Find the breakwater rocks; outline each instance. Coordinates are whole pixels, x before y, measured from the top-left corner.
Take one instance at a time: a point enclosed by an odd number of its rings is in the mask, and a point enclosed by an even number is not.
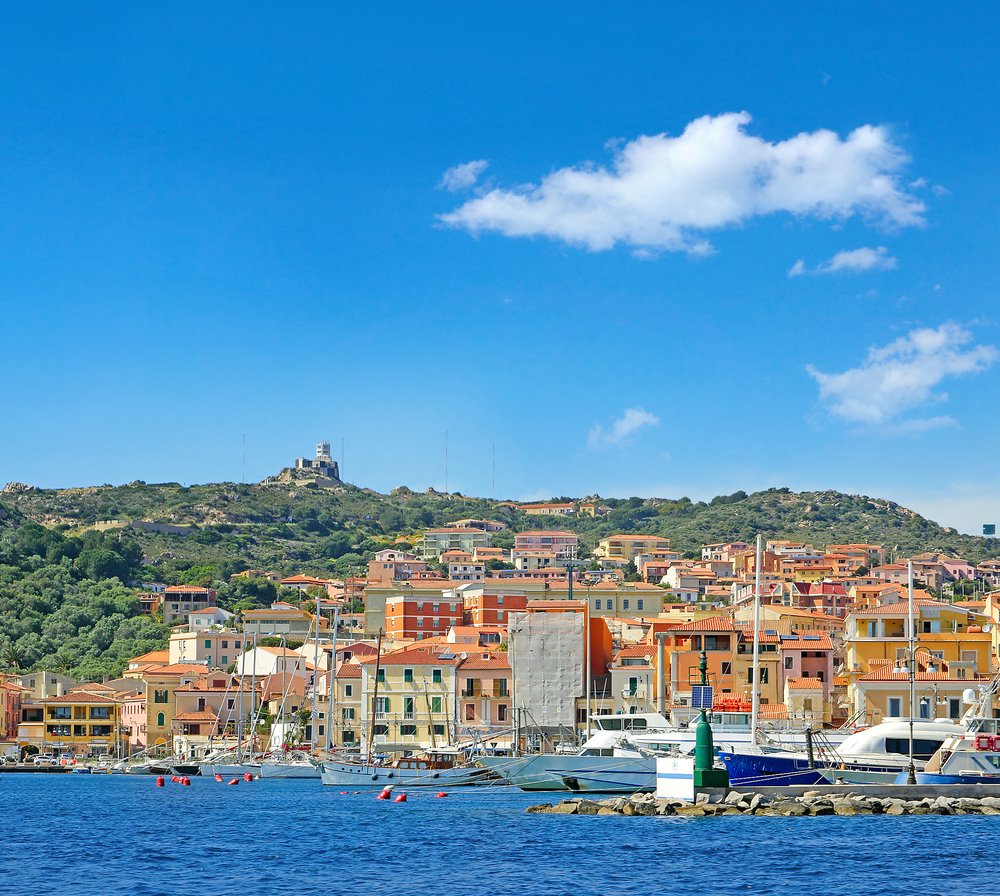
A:
[[[731,791],[719,803],[701,799],[693,803],[680,800],[659,800],[651,793],[602,800],[576,799],[528,807],[527,813],[567,815],[632,816],[684,816],[695,817],[745,815],[789,817],[830,815],[847,816],[876,815],[1000,815],[1000,797],[967,798],[942,796],[908,800],[891,797],[878,798],[854,793],[828,794],[813,791],[797,796],[767,797],[760,794]]]

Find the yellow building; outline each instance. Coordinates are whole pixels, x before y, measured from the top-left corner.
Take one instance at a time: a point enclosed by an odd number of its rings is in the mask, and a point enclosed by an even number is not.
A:
[[[983,616],[967,608],[922,598],[915,601],[914,612],[915,620],[917,703],[912,709],[913,716],[934,717],[938,716],[959,717],[963,708],[961,702],[962,693],[972,683],[984,680],[992,673],[992,635],[982,629]],[[871,723],[883,717],[909,716],[909,646],[907,634],[908,605],[905,600],[856,610],[846,619],[846,652],[844,673],[848,680],[848,699],[854,711],[865,714]]]
[[[662,610],[667,592],[655,585],[639,582],[616,583],[602,582],[593,585],[573,584],[573,600],[588,601],[590,616],[597,617],[638,618],[657,616]],[[534,599],[549,600],[565,600],[569,598],[568,585],[564,582],[554,582],[549,584],[544,594]]]
[[[372,737],[375,749],[388,752],[424,750],[451,744],[454,730],[453,722],[458,690],[457,670],[462,658],[451,644],[407,648],[383,655],[380,660],[370,656],[361,660],[359,736],[362,750],[367,748],[368,738]]]
[[[196,680],[207,671],[205,666],[196,664],[167,664],[139,667],[125,671],[123,677],[141,680],[145,686],[146,701],[145,742],[147,749],[171,752],[174,717],[177,711],[175,691],[180,687]]]
[[[103,755],[117,753],[120,737],[118,700],[104,692],[91,692],[84,689],[78,689],[59,697],[48,698],[41,701],[44,717],[43,739],[41,747],[42,753]]]

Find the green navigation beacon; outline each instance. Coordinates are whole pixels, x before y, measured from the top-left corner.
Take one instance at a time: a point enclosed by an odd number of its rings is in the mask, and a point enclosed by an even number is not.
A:
[[[694,787],[699,788],[727,788],[730,782],[727,769],[718,769],[714,767],[714,749],[712,731],[705,711],[712,708],[713,695],[707,679],[707,655],[703,649],[700,657],[699,666],[702,685],[698,688],[692,688],[692,705],[696,708],[700,707],[700,716],[696,729],[694,775]]]

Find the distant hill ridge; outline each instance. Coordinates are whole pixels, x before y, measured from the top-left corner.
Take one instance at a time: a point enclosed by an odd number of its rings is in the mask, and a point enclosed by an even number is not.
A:
[[[130,527],[137,522],[165,525],[136,527],[133,532],[148,557],[172,570],[199,564],[213,567],[219,575],[249,566],[320,573],[359,571],[374,551],[399,540],[413,539],[424,528],[441,526],[464,517],[487,517],[503,521],[509,528],[495,538],[504,547],[514,531],[557,527],[578,532],[583,548],[590,551],[601,537],[616,533],[654,533],[669,537],[676,550],[695,553],[704,543],[753,539],[759,531],[764,537],[806,541],[820,548],[830,543],[875,542],[904,555],[933,549],[975,561],[1000,556],[1000,540],[958,534],[890,500],[830,491],[793,492],[786,488],[721,496],[704,503],[687,499],[588,497],[606,510],[597,516],[528,516],[509,502],[429,491],[419,493],[402,486],[386,494],[345,484],[323,489],[310,482],[222,483],[186,486],[176,483],[150,484],[138,481],[126,485],[47,490],[13,483],[0,492],[0,529],[15,527],[27,520],[71,532],[92,527]]]

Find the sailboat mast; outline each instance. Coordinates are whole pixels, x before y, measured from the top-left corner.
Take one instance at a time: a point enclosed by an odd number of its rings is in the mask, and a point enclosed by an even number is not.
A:
[[[329,671],[328,690],[327,746],[327,751],[331,753],[334,745],[333,734],[333,727],[336,722],[336,708],[335,703],[336,699],[335,682],[339,621],[339,606],[335,606],[333,617],[333,632],[332,647]]]
[[[312,707],[311,738],[311,746],[314,753],[318,747],[318,709],[319,635],[321,612],[321,597],[316,595],[314,643],[314,661]]]
[[[759,717],[760,677],[760,622],[761,600],[762,562],[762,536],[758,534],[756,540],[755,569],[755,579],[753,625],[752,689],[751,700],[751,743],[756,743]]]
[[[251,727],[249,743],[249,757],[248,761],[252,764],[253,760],[255,733],[257,728],[257,722],[258,708],[256,705],[256,671],[257,649],[257,642],[258,634],[254,634],[251,677]]]
[[[377,717],[378,695],[378,689],[380,668],[382,637],[382,630],[380,627],[377,637],[377,654],[376,659],[374,689],[370,717],[371,719],[368,742],[368,763],[371,764],[373,760],[373,749],[375,726],[375,721]]]

